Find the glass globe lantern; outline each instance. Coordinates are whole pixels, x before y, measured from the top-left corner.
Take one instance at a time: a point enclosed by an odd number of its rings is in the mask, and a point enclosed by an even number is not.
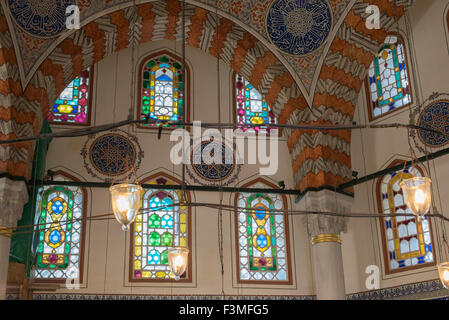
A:
[[[443,262],[445,263],[440,263],[438,266],[440,280],[443,285],[446,289],[449,289],[449,262]]]
[[[133,223],[140,208],[141,202],[141,194],[143,190],[139,185],[130,184],[122,184],[111,186],[109,190],[110,190],[113,211],[116,219],[122,226],[122,230],[127,231],[129,230],[129,225]]]
[[[418,216],[422,216],[428,213],[430,209],[431,205],[431,179],[426,177],[416,177],[408,179],[401,181],[400,186],[403,192],[405,203],[412,213]]]
[[[181,247],[176,247],[168,249],[168,261],[170,269],[170,270],[175,276],[175,280],[179,280],[182,274],[186,271],[188,263],[188,259],[189,249]]]

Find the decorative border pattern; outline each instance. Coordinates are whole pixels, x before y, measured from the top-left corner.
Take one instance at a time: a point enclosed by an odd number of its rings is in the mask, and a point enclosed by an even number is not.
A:
[[[249,296],[228,295],[224,296],[220,295],[185,295],[181,296],[157,295],[116,295],[94,294],[58,294],[36,293],[33,297],[34,300],[289,300],[295,301],[300,300],[316,300],[316,296],[312,295],[282,296]],[[411,300],[449,300],[449,291],[444,288],[439,280],[430,280],[401,286],[351,294],[346,296],[346,300],[382,300],[399,299],[399,298]],[[6,300],[19,300],[19,293],[9,292],[6,296]]]
[[[449,293],[443,286],[439,280],[433,280],[429,281],[421,282],[401,286],[382,289],[371,291],[352,294],[347,295],[347,300],[385,300],[398,298],[419,299],[431,298],[435,298],[435,295],[430,297],[419,297],[419,295],[440,291],[442,291],[441,296],[448,295]]]
[[[107,295],[99,294],[101,295],[89,294],[84,295],[82,294],[35,294],[33,299],[36,300],[262,300],[260,301],[269,300],[290,300],[294,301],[301,300],[316,300],[315,296],[263,296],[258,295],[258,296],[218,295],[194,295],[172,296],[164,295],[166,296],[154,295]],[[15,299],[7,299],[11,301]]]

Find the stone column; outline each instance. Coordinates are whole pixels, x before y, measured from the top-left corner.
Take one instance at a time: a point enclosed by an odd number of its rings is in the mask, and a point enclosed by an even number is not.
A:
[[[340,234],[346,231],[348,218],[315,214],[303,216],[303,222],[306,225],[311,242],[314,283],[316,295],[318,300],[343,300],[346,298],[342,255]],[[300,201],[298,205],[299,210],[321,212],[344,213],[349,213],[353,202],[353,198],[327,190],[323,190],[318,192],[308,192]]]
[[[21,181],[14,181],[7,178],[1,178],[0,181],[0,300],[5,299],[8,273],[9,257],[11,237],[11,233],[9,228],[17,226],[17,222],[21,219],[24,206],[28,200],[28,191],[25,182]]]

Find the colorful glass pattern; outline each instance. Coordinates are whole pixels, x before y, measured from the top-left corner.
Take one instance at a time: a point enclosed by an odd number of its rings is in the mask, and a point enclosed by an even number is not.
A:
[[[152,210],[143,211],[142,214],[137,216],[134,226],[133,237],[133,248],[134,254],[132,268],[133,279],[150,280],[161,280],[174,278],[174,275],[170,272],[168,262],[168,248],[177,246],[188,247],[188,209],[184,206],[172,205],[180,202],[182,195],[182,191],[164,190],[146,189],[143,198],[143,208]],[[164,179],[158,179],[159,184],[166,184],[171,185],[174,184]],[[151,184],[157,184],[156,180],[148,183]]]
[[[250,83],[239,74],[236,74],[236,107],[237,123],[239,124],[239,128],[244,131],[251,130],[259,131],[261,129],[265,129],[269,132],[271,130],[276,130],[273,128],[267,128],[267,125],[276,123],[276,118],[273,112],[272,112],[265,99]],[[248,124],[253,125],[258,125],[254,129],[246,127]]]
[[[417,217],[403,216],[397,217],[386,217],[382,219],[385,237],[384,242],[388,262],[387,269],[388,272],[399,270],[403,268],[428,264],[434,262],[434,255],[429,217],[424,217],[420,222]],[[408,167],[402,171],[388,174],[381,179],[380,192],[383,214],[398,214],[402,213],[411,214],[404,201],[402,191],[399,185],[402,180],[414,177],[422,177],[421,172],[415,168]]]
[[[411,101],[411,92],[406,62],[405,48],[403,44],[397,36],[389,36],[381,47],[376,55],[374,60],[369,69],[368,78],[371,106],[372,105],[371,113],[373,118],[379,117],[401,107],[408,105]]]
[[[239,262],[239,267],[240,281],[288,281],[288,258],[286,232],[285,230],[287,222],[286,217],[281,214],[274,214],[266,210],[275,209],[283,210],[285,205],[282,199],[281,195],[271,194],[259,194],[239,193],[237,203],[239,208],[248,208],[238,212],[238,225],[237,230],[238,234]],[[251,187],[256,187],[266,188],[266,185],[259,183]]]
[[[89,88],[91,84],[90,75],[90,68],[82,72],[81,76],[75,78],[63,91],[55,102],[48,115],[47,120],[53,124],[70,124],[87,125],[91,121],[88,119],[89,111]]]
[[[83,216],[83,191],[77,187],[45,186],[39,190],[37,197],[36,214],[36,221],[38,234],[37,253],[37,264],[34,270],[34,278],[39,279],[75,279],[79,277],[82,230],[82,221],[80,220]],[[70,181],[70,179],[59,176],[54,180]]]
[[[184,110],[184,90],[182,68],[181,63],[166,55],[161,55],[148,61],[144,66],[142,71],[141,106],[141,118],[144,119],[149,116],[149,118],[154,120],[176,122],[181,121]]]

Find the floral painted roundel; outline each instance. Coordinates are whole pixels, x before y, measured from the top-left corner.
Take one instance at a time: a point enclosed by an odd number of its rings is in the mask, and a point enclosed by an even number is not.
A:
[[[135,136],[126,133],[119,130],[96,137],[91,135],[81,151],[84,161],[84,165],[89,174],[95,177],[106,181],[119,180],[124,179],[133,175],[132,167],[137,170],[140,165],[143,154]]]
[[[51,37],[57,35],[66,29],[66,10],[68,6],[75,4],[75,0],[8,0],[8,2],[11,14],[19,26],[24,30],[33,35],[41,37]]]
[[[418,121],[418,125],[422,127],[427,128],[446,133],[448,135],[442,135],[435,133],[423,130],[418,130],[418,135],[421,141],[425,144],[430,147],[440,147],[446,145],[449,141],[449,100],[441,100],[433,103],[424,108],[419,117]]]
[[[272,42],[281,50],[289,54],[296,55],[306,55],[318,49],[326,40],[330,32],[332,24],[332,15],[330,7],[326,0],[274,0],[268,12],[267,19],[267,31]]]
[[[240,171],[241,165],[236,165],[235,160],[235,152],[225,143],[214,141],[203,141],[193,148],[191,160],[192,164],[187,167],[187,171],[189,175],[194,182],[203,185],[220,185],[225,186],[230,184],[236,180]],[[218,152],[222,154],[215,154]],[[219,159],[221,161],[215,161]]]
[[[196,147],[193,151],[193,156],[192,158],[194,171],[203,178],[210,181],[219,181],[227,178],[232,172],[234,168],[233,152],[226,148],[225,143],[220,146],[218,142],[212,142],[206,141],[201,143],[201,145]],[[217,163],[205,164],[204,154],[208,154],[213,160],[214,156],[214,152],[221,152],[221,163],[215,164]]]

